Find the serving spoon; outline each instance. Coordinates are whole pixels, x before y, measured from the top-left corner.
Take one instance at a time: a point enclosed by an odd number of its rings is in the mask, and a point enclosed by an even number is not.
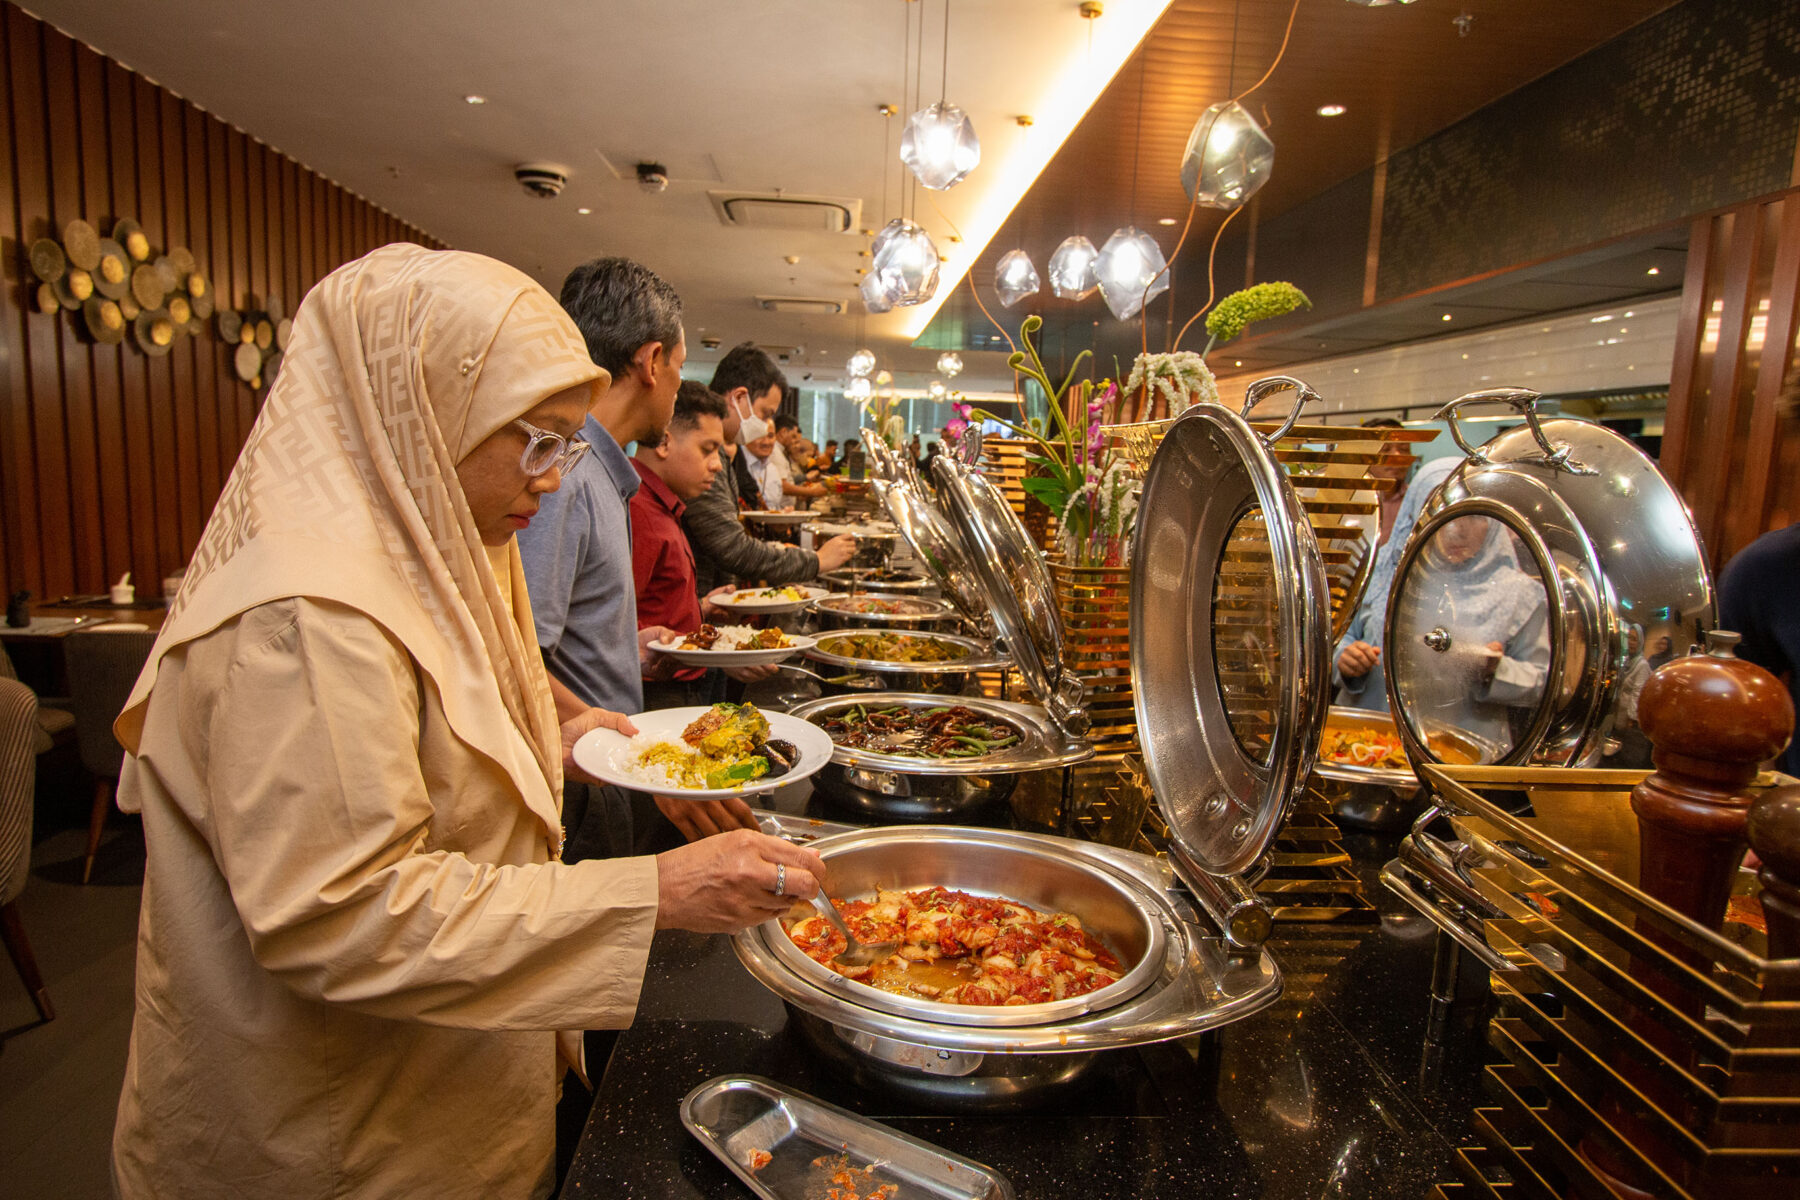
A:
[[[852,934],[831,900],[820,889],[812,898],[812,904],[846,939],[846,950],[835,956],[835,960],[845,966],[855,967],[871,965],[889,957],[899,945],[898,941],[878,942],[861,942]]]

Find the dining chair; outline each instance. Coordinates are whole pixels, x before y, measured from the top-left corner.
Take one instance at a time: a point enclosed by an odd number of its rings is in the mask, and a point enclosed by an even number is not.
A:
[[[13,678],[0,678],[0,936],[43,1021],[53,1020],[55,1013],[16,905],[29,876],[37,746],[41,733],[37,720],[38,700],[30,688]]]
[[[66,741],[74,726],[73,713],[66,708],[44,703],[39,696],[36,713],[36,732],[33,742],[36,753],[41,754]],[[17,681],[18,677],[10,656],[0,646],[0,679]]]
[[[108,812],[114,803],[124,752],[111,730],[155,642],[156,632],[143,629],[113,629],[99,624],[92,629],[71,634],[64,640],[65,660],[75,720],[78,753],[83,767],[96,778],[82,878],[84,885],[90,879]]]

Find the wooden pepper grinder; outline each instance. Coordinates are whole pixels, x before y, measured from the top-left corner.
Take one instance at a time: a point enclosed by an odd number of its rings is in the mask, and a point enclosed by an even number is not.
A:
[[[1783,750],[1793,732],[1796,712],[1784,686],[1768,672],[1733,655],[1739,634],[1718,630],[1707,633],[1707,652],[1673,660],[1657,670],[1645,685],[1639,703],[1638,722],[1653,745],[1654,771],[1633,789],[1631,803],[1639,821],[1639,887],[1708,930],[1720,927],[1745,844],[1745,826],[1751,801],[1747,788],[1763,763]]]
[[[1758,877],[1763,886],[1761,902],[1767,926],[1767,948],[1770,959],[1800,958],[1800,785],[1771,789],[1758,798],[1751,807],[1746,828],[1751,845],[1763,862]]]

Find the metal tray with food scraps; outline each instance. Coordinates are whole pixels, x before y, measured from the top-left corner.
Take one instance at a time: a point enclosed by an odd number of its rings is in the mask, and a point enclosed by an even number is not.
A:
[[[1011,1200],[1015,1193],[1006,1179],[991,1168],[761,1077],[745,1075],[714,1078],[687,1094],[681,1105],[682,1124],[756,1195],[767,1200],[823,1200],[827,1195],[842,1200]]]

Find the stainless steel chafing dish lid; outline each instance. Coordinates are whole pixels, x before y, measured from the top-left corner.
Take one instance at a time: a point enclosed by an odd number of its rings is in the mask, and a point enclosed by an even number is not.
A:
[[[803,652],[807,658],[820,663],[866,671],[908,672],[922,674],[940,674],[999,669],[1009,664],[1007,658],[994,652],[990,645],[977,639],[937,632],[889,631],[870,629],[842,629],[821,633],[816,644]],[[825,648],[825,643],[860,636],[891,636],[942,642],[961,647],[968,652],[964,658],[941,661],[900,661],[857,657],[835,653]]]
[[[852,593],[836,593],[813,600],[809,607],[816,613],[828,613],[838,617],[865,622],[872,626],[889,625],[904,626],[921,622],[953,619],[956,614],[951,605],[938,599],[876,590]],[[865,601],[894,601],[913,606],[919,606],[917,611],[884,612],[878,610],[860,611],[852,606]]]
[[[1424,508],[1397,566],[1387,611],[1382,653],[1390,704],[1415,771],[1438,759],[1425,735],[1435,728],[1456,726],[1499,746],[1498,762],[1569,766],[1594,764],[1634,722],[1637,691],[1649,672],[1648,655],[1686,652],[1714,621],[1713,589],[1700,540],[1685,504],[1652,462],[1629,440],[1600,425],[1572,419],[1539,420],[1531,390],[1504,388],[1465,395],[1439,412],[1466,456]],[[1456,420],[1459,409],[1481,403],[1507,403],[1526,419],[1477,448],[1468,444]],[[1621,766],[1650,764],[1615,758]]]
[[[1030,540],[1007,500],[984,474],[954,455],[938,455],[933,467],[952,525],[960,536],[998,630],[1032,693],[1042,701],[1051,719],[1073,736],[1085,735],[1091,722],[1083,706],[1086,686],[1064,662],[1066,633],[1056,604],[1055,591],[1042,554]]]
[[[928,709],[959,705],[1009,723],[1020,731],[1019,743],[1002,750],[970,758],[934,759],[885,753],[856,747],[834,746],[832,761],[840,765],[864,769],[924,775],[982,775],[1059,768],[1087,760],[1095,754],[1091,744],[1068,736],[1050,720],[1042,708],[992,699],[931,694],[877,693],[869,697],[835,696],[811,700],[789,709],[789,715],[816,723],[849,708],[879,709],[893,707]]]
[[[1230,410],[1215,404],[1194,405],[1173,422],[1156,451],[1144,480],[1133,552],[1130,632],[1134,701],[1148,776],[1176,848],[1200,870],[1219,877],[1244,874],[1264,853],[1314,763],[1328,702],[1329,598],[1321,556],[1309,520],[1271,449],[1316,393],[1299,381],[1278,375],[1249,385],[1244,413],[1270,394],[1294,387],[1300,395],[1285,424],[1266,439]]]
[[[915,559],[972,627],[986,637],[994,631],[994,621],[982,585],[970,566],[961,540],[927,495],[925,486],[909,456],[896,454],[870,430],[862,430],[865,443],[871,447],[872,478],[869,484],[914,552]]]

